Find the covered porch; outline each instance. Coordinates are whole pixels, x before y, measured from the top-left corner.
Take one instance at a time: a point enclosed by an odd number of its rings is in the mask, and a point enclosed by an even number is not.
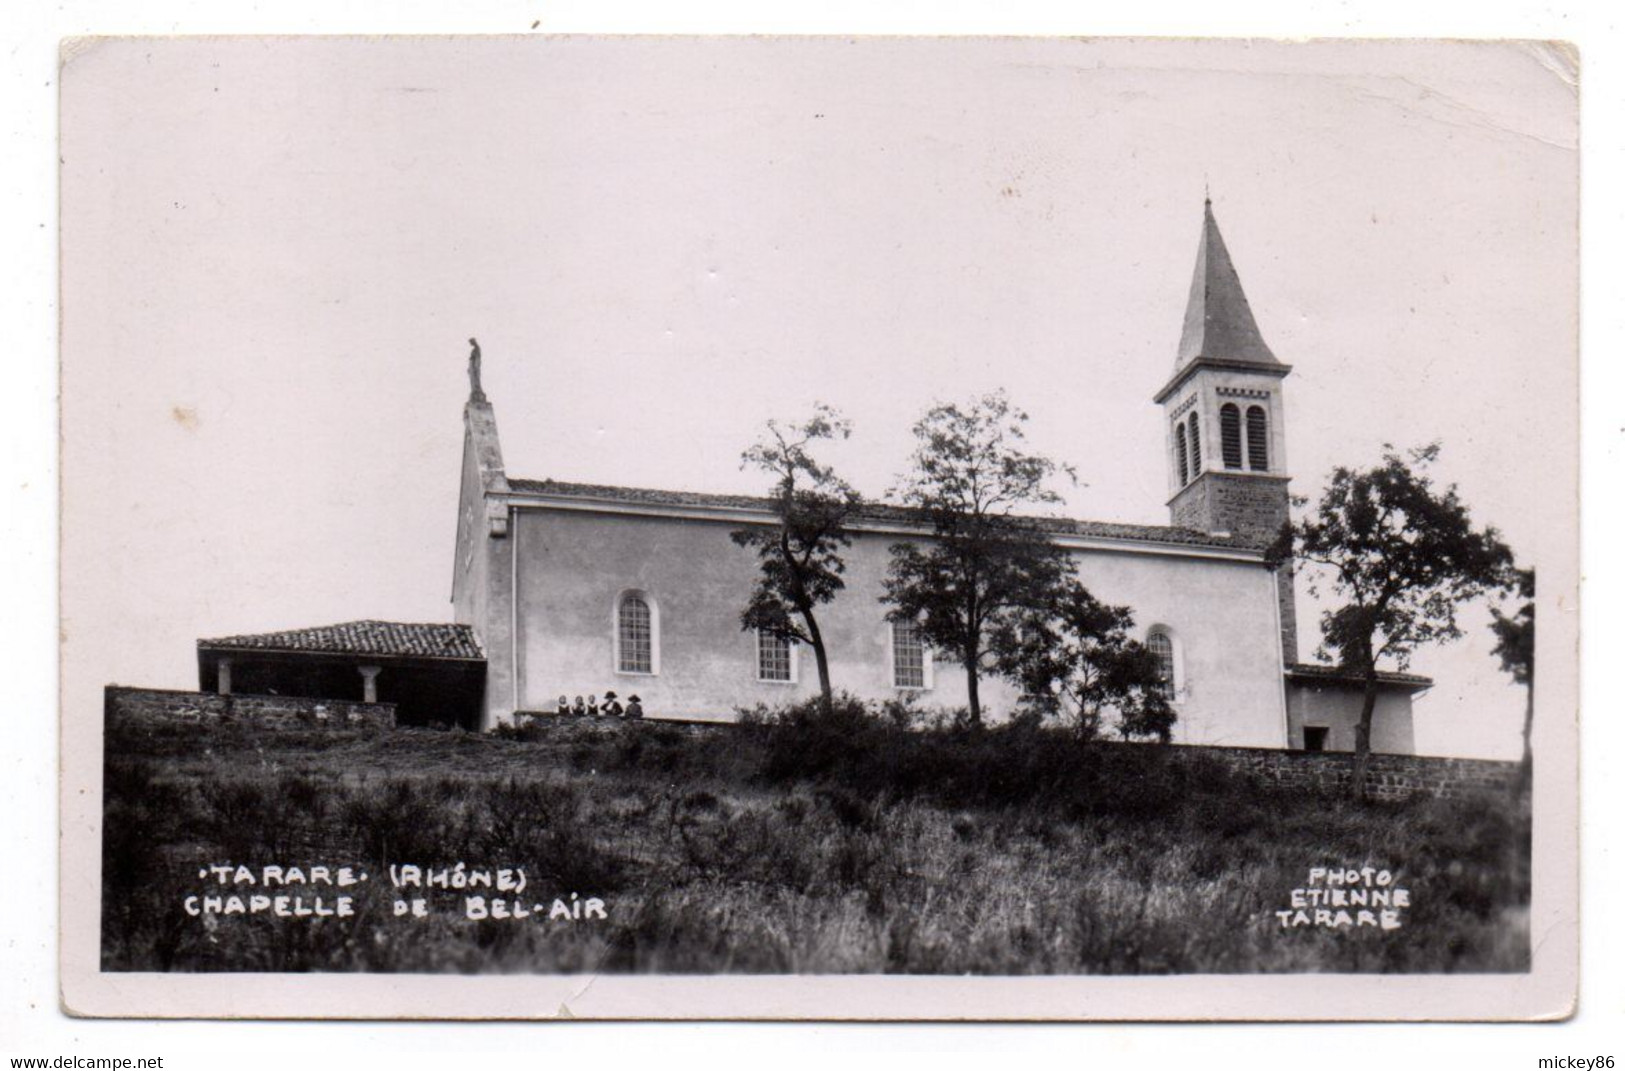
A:
[[[395,704],[398,726],[443,726],[478,730],[487,664],[474,633],[467,625],[395,623],[368,620],[304,629],[198,640],[199,690],[226,695],[276,695]]]

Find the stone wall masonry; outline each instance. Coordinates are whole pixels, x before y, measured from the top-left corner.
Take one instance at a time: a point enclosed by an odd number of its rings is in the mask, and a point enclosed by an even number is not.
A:
[[[1267,788],[1318,795],[1344,795],[1350,791],[1355,756],[1348,752],[1305,752],[1296,750],[1171,744],[1164,750],[1170,760],[1198,765],[1211,762]],[[1483,792],[1510,793],[1519,773],[1517,762],[1412,755],[1372,754],[1366,792],[1373,799],[1399,802],[1421,794],[1450,800]],[[652,718],[632,721],[616,718],[562,717],[546,712],[520,712],[519,727],[541,732],[586,736],[649,731],[695,736],[738,728],[735,722]],[[1096,746],[1105,749],[1146,749],[1157,745],[1101,740]]]
[[[1285,664],[1290,665],[1299,662],[1295,592],[1295,567],[1287,562],[1276,569],[1275,577],[1280,618],[1282,651]]]
[[[1372,754],[1368,772],[1367,795],[1374,799],[1398,801],[1420,794],[1443,798],[1457,798],[1482,792],[1509,793],[1518,776],[1517,762],[1408,755]],[[1211,747],[1194,748],[1178,747],[1178,751],[1194,751],[1234,772],[1269,787],[1323,793],[1347,793],[1351,788],[1355,756],[1348,752],[1308,752],[1284,750]]]
[[[692,738],[740,729],[741,723],[731,720],[691,719],[676,717],[646,717],[638,719],[611,716],[569,715],[562,716],[550,711],[521,711],[517,712],[513,730],[562,736],[568,739],[590,739],[641,732],[654,732],[671,739],[679,737]]]
[[[240,722],[270,730],[321,727],[393,728],[395,721],[395,705],[295,697],[217,694],[108,686],[105,692],[107,719],[126,719],[139,723]],[[1347,752],[1307,752],[1279,749],[1173,745],[1166,747],[1167,756],[1175,762],[1213,763],[1268,788],[1314,794],[1341,794],[1349,791],[1355,756]],[[1399,801],[1418,795],[1455,799],[1479,793],[1509,793],[1518,776],[1516,762],[1424,756],[1373,754],[1369,768],[1368,795],[1378,800]],[[541,731],[590,736],[644,731],[693,736],[738,728],[731,722],[650,718],[634,721],[612,718],[578,718],[523,712],[519,725]],[[1102,749],[1147,748],[1157,745],[1101,741]]]
[[[1256,538],[1263,542],[1271,541],[1289,515],[1288,479],[1283,477],[1208,471],[1201,474],[1169,502],[1173,524],[1210,532],[1223,531]]]
[[[363,703],[350,701],[288,696],[240,695],[134,688],[109,685],[104,692],[107,721],[122,720],[135,723],[212,723],[235,722],[270,730],[301,728],[394,728],[396,707],[391,703]]]

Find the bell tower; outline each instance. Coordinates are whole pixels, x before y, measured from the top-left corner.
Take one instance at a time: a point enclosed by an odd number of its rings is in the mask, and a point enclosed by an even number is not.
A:
[[[1204,210],[1194,275],[1172,377],[1154,397],[1165,413],[1171,521],[1177,526],[1236,536],[1261,545],[1269,544],[1289,517],[1288,473],[1285,452],[1283,382],[1291,368],[1277,359],[1262,337],[1207,199]],[[1288,664],[1297,660],[1291,569],[1282,568],[1277,577],[1281,590],[1283,648]]]

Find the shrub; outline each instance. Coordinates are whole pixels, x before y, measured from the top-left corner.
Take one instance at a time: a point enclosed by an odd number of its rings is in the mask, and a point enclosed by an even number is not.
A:
[[[1045,727],[1033,719],[1019,719],[987,730],[949,711],[928,718],[910,704],[898,701],[870,706],[844,693],[828,709],[815,700],[773,709],[760,707],[746,713],[763,746],[759,776],[773,784],[808,781],[837,785],[863,800],[928,797],[951,807],[1016,806],[1045,801],[1062,803],[1075,818],[1106,813],[1145,818],[1175,810],[1192,786],[1182,764],[1170,762],[1155,748],[1098,747],[1065,730]],[[1231,785],[1231,775],[1215,764],[1203,770],[1203,779],[1217,786]]]
[[[596,837],[580,791],[570,784],[510,779],[502,783],[482,785],[479,791],[468,795],[466,830],[443,847],[479,858],[524,866],[529,874],[560,889],[606,891],[620,887],[623,869],[618,859],[604,850]]]
[[[927,717],[927,712],[917,704],[916,692],[905,692],[900,696],[887,699],[879,703],[878,713],[885,723],[894,728],[904,730],[916,728],[924,723]]]

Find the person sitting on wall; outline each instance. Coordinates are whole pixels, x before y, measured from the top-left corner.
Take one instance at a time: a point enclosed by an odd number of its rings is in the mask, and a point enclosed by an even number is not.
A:
[[[614,717],[620,717],[622,714],[622,707],[617,698],[617,694],[612,690],[606,692],[604,696],[604,703],[602,708],[602,712],[605,716]]]
[[[596,695],[587,695],[586,713],[591,716],[600,716],[600,709]]]
[[[628,699],[624,716],[629,719],[641,719],[643,716],[643,710],[639,696],[633,693]]]
[[[588,712],[586,704],[582,696],[579,695],[575,697],[573,713],[578,716],[585,716]]]
[[[571,714],[572,710],[569,699],[565,694],[558,697],[557,712],[558,715],[567,715]]]

